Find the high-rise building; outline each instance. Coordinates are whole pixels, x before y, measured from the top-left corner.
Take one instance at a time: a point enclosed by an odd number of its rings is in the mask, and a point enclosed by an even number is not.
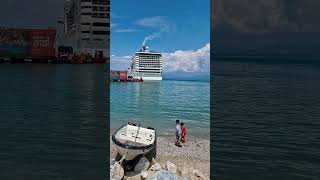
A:
[[[73,47],[75,53],[78,54],[85,53],[85,54],[89,53],[93,56],[98,52],[102,52],[104,57],[110,57],[109,54],[110,26],[110,0],[66,0],[65,5],[65,14],[64,23],[65,27],[64,29],[65,33],[64,37],[65,45]]]

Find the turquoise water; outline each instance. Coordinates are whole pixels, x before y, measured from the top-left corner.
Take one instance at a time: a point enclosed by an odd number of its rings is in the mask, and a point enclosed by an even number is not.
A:
[[[165,80],[157,82],[127,83],[110,83],[110,97],[111,101],[110,108],[110,113],[111,119],[110,126],[113,130],[126,122],[131,121],[156,128],[158,133],[162,134],[166,134],[174,132],[175,124],[175,120],[179,119],[186,124],[189,134],[198,135],[208,135],[210,123],[210,82],[182,81],[174,81]]]

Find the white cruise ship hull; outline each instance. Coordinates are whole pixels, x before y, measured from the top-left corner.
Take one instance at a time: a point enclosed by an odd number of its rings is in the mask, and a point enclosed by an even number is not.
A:
[[[145,81],[161,81],[162,79],[162,77],[143,77],[141,78]]]
[[[139,79],[141,78],[144,81],[161,81],[162,79],[162,54],[154,51],[150,51],[148,47],[143,46],[140,51],[137,52],[133,55],[132,60],[130,67],[132,73],[134,78]]]

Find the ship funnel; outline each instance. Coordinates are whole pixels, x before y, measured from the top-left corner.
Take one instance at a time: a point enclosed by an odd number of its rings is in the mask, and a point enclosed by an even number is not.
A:
[[[149,47],[147,46],[142,46],[141,50],[140,51],[142,52],[149,51]]]

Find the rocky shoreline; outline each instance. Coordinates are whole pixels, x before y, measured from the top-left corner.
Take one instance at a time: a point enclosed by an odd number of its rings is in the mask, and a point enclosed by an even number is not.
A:
[[[165,179],[210,179],[210,143],[208,138],[203,138],[188,136],[187,140],[187,144],[184,144],[183,147],[178,147],[174,145],[175,137],[173,136],[158,136],[157,139],[157,145],[156,154],[155,158],[149,159],[151,158],[141,157],[135,165],[130,171],[123,169],[123,175],[122,179],[134,180],[141,179],[161,179],[162,176]],[[113,143],[111,143],[110,152],[110,159],[113,160],[116,158],[117,151]],[[111,161],[112,167],[115,168],[115,161]],[[118,178],[112,178],[115,179],[120,179]]]

